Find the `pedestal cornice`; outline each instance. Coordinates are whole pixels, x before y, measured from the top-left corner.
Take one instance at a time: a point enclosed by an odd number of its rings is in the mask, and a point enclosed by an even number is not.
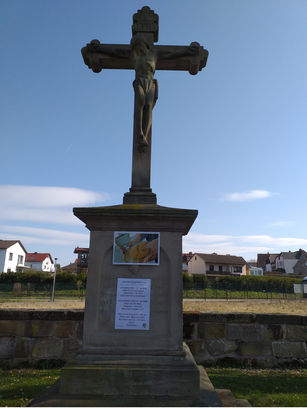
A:
[[[173,208],[161,206],[153,204],[125,204],[121,205],[98,207],[74,208],[72,213],[85,223],[87,228],[91,231],[114,231],[118,230],[122,231],[126,230],[141,231],[147,230],[150,231],[164,231],[179,232],[186,236],[189,231],[198,214],[197,210]]]

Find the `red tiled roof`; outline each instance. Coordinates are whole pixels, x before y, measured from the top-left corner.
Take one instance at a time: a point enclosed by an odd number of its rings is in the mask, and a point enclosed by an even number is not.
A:
[[[190,252],[188,253],[182,253],[182,262],[185,263],[191,259],[194,254],[195,253]]]
[[[52,264],[53,262],[51,255],[48,253],[27,253],[25,261],[28,262],[43,262],[49,255],[49,259],[50,257]]]
[[[74,251],[75,255],[76,254],[81,252],[82,253],[89,253],[89,248],[84,248],[76,247]]]

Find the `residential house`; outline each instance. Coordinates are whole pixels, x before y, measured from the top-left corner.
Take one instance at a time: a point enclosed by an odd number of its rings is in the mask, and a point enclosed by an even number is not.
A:
[[[36,252],[32,253],[28,253],[26,256],[26,263],[25,263],[28,268],[33,270],[45,272],[54,272],[55,270],[55,264],[50,254],[48,253],[39,253]]]
[[[271,272],[276,270],[275,260],[279,255],[280,254],[276,254],[264,253],[266,254],[261,253],[259,254],[257,254],[257,267],[262,268],[264,272]]]
[[[188,263],[192,257],[193,255],[193,253],[191,252],[187,253],[183,253],[182,256],[182,270],[183,272],[187,272],[188,270]]]
[[[9,272],[14,272],[23,271],[25,264],[25,260],[27,252],[22,243],[18,240],[0,240],[0,272],[8,273]]]
[[[83,270],[88,268],[88,264],[89,248],[82,248],[76,247],[74,251],[74,253],[78,255],[78,257],[76,261],[77,269],[77,273],[80,273],[82,269]]]
[[[89,248],[84,248],[76,247],[73,254],[77,254],[77,257],[74,262],[62,267],[62,271],[65,271],[73,273],[79,273],[82,271],[87,271],[88,266]]]
[[[216,253],[209,254],[199,253],[195,253],[190,260],[188,264],[188,271],[189,275],[200,274],[219,274],[223,275],[238,274],[242,274],[242,269],[246,262],[242,257],[234,256],[229,254],[225,255],[219,255]]]
[[[65,266],[61,267],[61,271],[63,271],[71,273],[77,273],[77,262],[75,262],[77,261],[73,262]]]
[[[293,252],[290,251],[286,252],[281,252],[276,259],[276,269],[280,268],[285,270],[286,274],[307,274],[307,252],[301,249],[297,251]]]
[[[249,263],[245,264],[242,269],[242,274],[240,275],[258,276],[263,276],[263,269],[260,267],[255,266]]]

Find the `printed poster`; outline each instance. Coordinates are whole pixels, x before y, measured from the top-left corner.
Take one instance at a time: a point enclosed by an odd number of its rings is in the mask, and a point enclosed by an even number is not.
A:
[[[154,232],[114,232],[113,260],[113,264],[122,264],[153,265],[159,265],[160,239],[160,233]]]
[[[118,278],[117,283],[116,308],[115,317],[115,329],[136,330],[150,330],[150,301],[151,279],[132,279]]]

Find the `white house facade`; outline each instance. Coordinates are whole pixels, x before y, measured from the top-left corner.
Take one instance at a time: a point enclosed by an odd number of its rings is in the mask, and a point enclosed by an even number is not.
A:
[[[226,255],[219,255],[215,253],[209,254],[199,253],[195,253],[188,263],[188,275],[201,274],[242,274],[242,269],[246,262],[242,257],[234,256],[228,254]]]
[[[0,240],[0,272],[6,273],[13,272],[23,271],[25,264],[25,260],[27,252],[26,251],[22,244],[19,240]]]
[[[293,274],[293,269],[297,262],[297,260],[292,254],[282,253],[277,257],[275,262],[276,268],[277,269],[284,269],[287,275],[288,274]]]
[[[40,253],[34,252],[36,253],[28,253],[26,257],[26,265],[29,269],[38,271],[47,272],[54,272],[55,270],[55,265],[51,256],[49,253]]]
[[[276,269],[280,268],[285,270],[286,274],[303,273],[305,272],[305,270],[301,265],[300,269],[299,266],[303,261],[305,265],[305,260],[307,256],[307,254],[304,250],[300,249],[298,251],[292,252],[291,251],[287,252],[281,252],[279,256],[277,258],[276,256],[275,266],[276,264]]]

